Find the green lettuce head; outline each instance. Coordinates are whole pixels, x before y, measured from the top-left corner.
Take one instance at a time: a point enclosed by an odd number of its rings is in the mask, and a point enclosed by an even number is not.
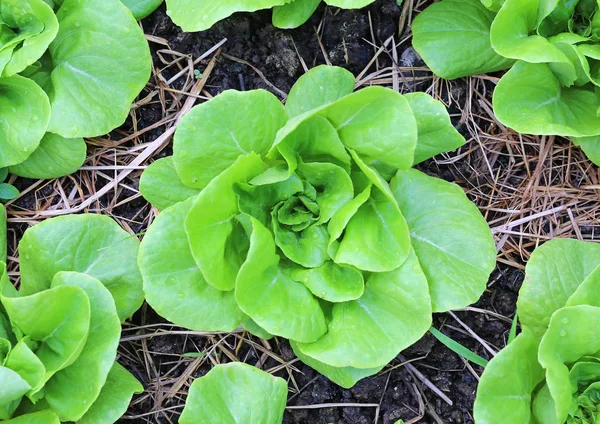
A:
[[[216,2],[212,0],[166,0],[167,8],[167,13],[184,31],[189,32],[206,30],[219,21],[237,12],[252,12],[263,9],[273,8],[273,25],[280,28],[295,28],[306,22],[315,11],[322,0],[228,0]],[[355,9],[365,7],[376,0],[324,0],[327,5],[347,9]]]
[[[517,310],[523,331],[487,365],[479,383],[474,410],[476,424],[512,423],[517,424],[541,423],[546,424],[592,424],[600,421],[600,304],[600,244],[567,239],[556,239],[546,243],[534,251],[526,267],[526,276],[519,295]]]
[[[113,423],[124,413],[133,394],[143,390],[138,381],[115,361],[121,332],[121,322],[135,312],[143,301],[141,276],[135,262],[139,243],[109,218],[97,215],[81,215],[50,219],[27,230],[19,245],[21,277],[19,292],[10,283],[6,269],[6,250],[0,248],[0,421],[15,424],[74,422],[83,423]],[[6,247],[6,238],[4,209],[0,206],[0,244]]]
[[[248,330],[263,337],[274,335],[289,338],[298,357],[342,386],[352,386],[358,379],[377,371],[419,338],[431,327],[431,313],[465,306],[479,299],[495,262],[494,243],[489,229],[479,212],[458,186],[411,169],[413,164],[462,145],[466,141],[456,132],[443,105],[423,93],[402,95],[390,89],[371,87],[354,92],[354,76],[341,68],[322,66],[307,72],[292,88],[285,107],[270,93],[260,90],[245,92],[227,91],[194,109],[183,118],[175,134],[173,156],[155,161],[143,175],[140,186],[143,195],[162,211],[145,236],[138,256],[148,302],[160,315],[177,324],[198,330],[231,331],[241,324]]]
[[[143,33],[130,12],[119,0],[54,0],[0,0],[0,168],[9,167],[10,173],[31,178],[54,178],[74,172],[86,159],[86,147],[83,137],[95,137],[109,132],[123,123],[128,115],[131,103],[145,85],[150,75],[151,63],[149,48]]]
[[[520,132],[542,135],[558,135],[571,138],[575,144],[579,145],[593,162],[600,165],[600,16],[597,0],[443,0],[428,8],[416,18],[413,27],[413,45],[435,74],[448,79],[511,68],[499,81],[493,96],[494,113],[502,123]]]

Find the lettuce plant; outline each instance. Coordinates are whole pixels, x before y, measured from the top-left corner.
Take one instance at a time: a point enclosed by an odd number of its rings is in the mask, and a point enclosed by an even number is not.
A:
[[[10,173],[31,178],[48,178],[61,176],[75,171],[85,160],[86,148],[83,138],[102,135],[121,125],[127,117],[131,103],[145,85],[150,75],[151,63],[149,48],[143,33],[130,12],[119,0],[0,0],[0,168],[9,167]]]
[[[113,423],[124,413],[133,394],[143,391],[140,383],[115,361],[121,330],[121,322],[135,312],[143,301],[141,276],[135,263],[139,242],[110,219],[99,215],[79,215],[50,219],[27,230],[19,245],[21,278],[18,292],[10,282],[5,265],[6,249],[0,251],[0,382],[0,419],[7,423],[58,423],[63,421],[83,423]],[[6,247],[6,232],[4,225],[0,235],[0,243]],[[5,223],[4,211],[1,207],[0,218]]]
[[[6,180],[8,173],[8,168],[0,168],[0,202],[5,201],[11,200],[17,197],[19,193],[18,189],[12,185],[4,182]],[[0,225],[4,225],[1,222]]]
[[[581,147],[593,162],[600,165],[600,98],[597,91],[600,86],[600,16],[597,2],[593,0],[557,0],[551,1],[531,0],[443,0],[430,6],[416,18],[413,27],[413,45],[435,74],[448,79],[511,68],[497,83],[493,97],[494,111],[500,122],[520,132],[543,135],[558,135],[568,137]]]
[[[420,338],[431,325],[431,313],[465,306],[479,299],[495,262],[495,246],[489,229],[479,212],[459,187],[410,168],[415,164],[466,142],[455,130],[443,105],[424,93],[402,95],[390,89],[371,87],[354,92],[354,76],[341,68],[322,66],[307,72],[292,88],[285,107],[272,95],[262,89],[248,92],[226,91],[210,101],[196,107],[183,118],[175,134],[173,156],[158,160],[143,173],[140,188],[144,196],[162,211],[147,231],[140,249],[139,262],[148,303],[162,316],[177,324],[198,330],[231,331],[241,324],[249,331],[262,336],[276,335],[290,339],[298,357],[342,386],[351,386],[359,379],[378,371],[404,349]]]
[[[263,9],[273,8],[273,25],[280,28],[296,28],[307,21],[320,4],[322,0],[232,0],[220,1],[218,5],[214,0],[166,0],[168,14],[173,20],[178,25],[185,31],[189,32],[206,30],[219,21],[237,12],[251,12]],[[327,5],[348,9],[363,8],[376,0],[324,0]]]
[[[488,363],[479,384],[474,410],[476,424],[508,423],[521,424],[538,423],[596,424],[600,418],[600,338],[598,330],[600,326],[600,244],[567,239],[556,239],[545,243],[534,251],[526,267],[526,277],[519,294],[517,310],[521,323],[522,333]]]
[[[185,407],[179,420],[179,424],[194,424],[200,422],[204,424],[281,424],[287,399],[287,383],[283,379],[269,374],[245,363],[235,362],[216,366],[204,376],[195,380],[190,387]]]

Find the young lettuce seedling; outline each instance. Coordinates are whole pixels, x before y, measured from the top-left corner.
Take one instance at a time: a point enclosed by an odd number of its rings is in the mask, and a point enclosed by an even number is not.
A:
[[[517,309],[523,331],[489,362],[479,382],[474,410],[476,424],[577,423],[598,423],[598,407],[600,403],[600,339],[598,330],[600,326],[600,244],[567,239],[556,239],[547,242],[535,250],[526,266],[524,282],[519,294]]]
[[[581,147],[591,161],[600,165],[600,98],[598,94],[600,86],[600,14],[597,1],[560,1],[546,2],[538,0],[443,0],[430,6],[417,17],[413,24],[413,45],[434,73],[446,79],[510,69],[499,81],[495,89],[493,99],[494,113],[501,123],[522,133],[565,136]]]
[[[128,9],[118,0],[54,0],[0,0],[0,111],[0,168],[9,167],[9,173],[31,178],[53,178],[71,173],[80,167],[86,156],[86,147],[83,137],[93,137],[108,133],[123,123],[128,115],[131,103],[145,85],[150,76],[151,62],[149,47],[142,31]]]
[[[190,111],[182,120],[175,134],[173,156],[158,160],[145,171],[139,185],[144,196],[162,211],[146,233],[138,256],[148,302],[160,315],[181,326],[204,331],[231,331],[241,324],[252,333],[265,337],[275,335],[288,338],[300,359],[344,387],[351,387],[359,379],[376,372],[422,336],[431,325],[432,313],[466,306],[480,298],[496,259],[493,238],[484,218],[459,187],[410,168],[414,164],[464,144],[464,138],[455,130],[443,105],[422,92],[405,95],[380,87],[369,87],[353,93],[355,78],[343,68],[320,66],[306,73],[292,88],[284,108],[275,96],[263,90],[245,92],[227,91]]]
[[[115,423],[125,411],[133,394],[143,390],[139,382],[115,361],[121,332],[121,322],[133,314],[141,305],[143,299],[141,276],[135,262],[139,243],[109,218],[98,215],[82,215],[54,218],[34,226],[26,231],[19,245],[21,280],[18,292],[10,283],[6,269],[6,233],[4,209],[0,204],[0,277],[0,419],[8,423],[57,423],[61,422],[102,423]]]

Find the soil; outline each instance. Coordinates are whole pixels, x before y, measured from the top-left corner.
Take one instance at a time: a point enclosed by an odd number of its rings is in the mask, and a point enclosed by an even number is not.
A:
[[[362,10],[340,10],[322,5],[307,23],[295,30],[280,30],[272,26],[270,11],[235,15],[216,24],[211,30],[197,33],[183,33],[166,15],[164,5],[141,23],[146,33],[167,40],[171,49],[196,58],[226,38],[206,88],[213,96],[227,89],[247,90],[263,88],[281,97],[304,72],[300,56],[308,68],[329,62],[346,68],[356,75],[362,72],[372,59],[378,47],[394,34],[396,40],[405,40],[410,31],[407,27],[402,34],[397,34],[402,8],[393,0],[379,0]],[[405,351],[378,375],[362,380],[349,390],[342,389],[299,361],[292,364],[299,371],[292,374],[301,393],[291,394],[288,406],[349,403],[356,404],[379,404],[380,410],[373,407],[331,407],[312,409],[288,409],[283,417],[286,424],[306,423],[365,424],[373,422],[391,424],[403,421],[416,423],[473,423],[472,410],[480,367],[472,365],[473,373],[461,358],[428,333],[421,341]],[[208,342],[206,338],[177,335],[150,338],[145,346],[152,354],[152,361],[157,373],[164,373],[173,379],[184,373],[194,358],[189,358],[173,367],[173,356],[199,349]],[[522,271],[501,265],[492,275],[485,294],[474,307],[511,318],[515,312],[517,293],[523,278]],[[498,350],[505,345],[510,323],[478,311],[459,311],[456,316],[486,342]],[[491,357],[480,343],[472,338],[450,314],[435,314],[434,326],[450,337],[485,358]],[[148,413],[154,404],[154,399],[134,402],[123,422],[176,422],[177,413],[167,410],[160,414],[141,416]],[[143,129],[161,119],[161,109],[155,105],[139,107],[137,129]],[[465,181],[447,167],[430,161],[420,167],[426,172],[463,185]],[[115,212],[126,218],[145,216],[150,208],[141,197]],[[423,65],[410,46],[410,41],[404,41],[398,49],[402,66],[418,66]],[[426,386],[401,364],[410,360],[418,371],[452,401],[451,406]],[[138,326],[165,322],[146,305],[131,321]],[[295,358],[286,340],[273,339],[269,343],[272,351],[288,362]],[[245,343],[236,356],[254,364],[264,359],[262,354]],[[123,355],[120,359],[147,387],[149,383],[146,371]],[[150,42],[156,69],[164,67],[156,51],[166,46]],[[385,51],[378,58],[379,69],[391,66],[393,62],[391,55]],[[144,133],[144,141],[151,141],[162,133],[163,127]],[[236,348],[240,337],[234,334],[225,338],[224,345]],[[409,91],[420,87],[410,81],[411,72],[403,82],[402,90]],[[163,408],[181,405],[185,396],[161,403]],[[35,199],[26,196],[17,205],[30,210]],[[211,368],[205,363],[192,374],[196,377],[203,375]],[[459,84],[455,96],[459,99],[466,97],[466,87]],[[263,370],[280,364],[270,359],[263,363]],[[20,237],[21,226],[12,225],[15,240]],[[18,184],[22,190],[33,182],[19,179]],[[176,70],[165,70],[164,76],[168,78],[176,74]],[[458,131],[467,131],[455,116]],[[276,374],[289,380],[289,374],[284,370]],[[249,63],[263,73],[263,77],[241,60]],[[456,104],[450,109],[457,117],[460,113]],[[129,121],[122,129],[127,133],[133,124]],[[207,61],[198,64],[198,71],[202,72]],[[144,231],[141,226],[131,225],[134,231]],[[159,155],[171,154],[168,147]],[[132,194],[124,190],[122,198]],[[250,339],[260,345],[257,338]]]

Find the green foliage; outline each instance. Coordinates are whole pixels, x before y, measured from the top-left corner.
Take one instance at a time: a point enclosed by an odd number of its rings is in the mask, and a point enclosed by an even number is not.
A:
[[[7,220],[5,208],[0,202],[0,262],[6,263],[7,259]]]
[[[430,6],[415,19],[413,26],[413,45],[435,74],[449,79],[506,69],[510,69],[498,82],[493,98],[494,112],[500,122],[520,132],[542,135],[558,135],[572,138],[595,164],[600,164],[600,99],[598,95],[600,83],[600,15],[597,2],[589,0],[553,0],[443,0]]]
[[[148,16],[162,4],[163,0],[121,0],[131,11],[134,17],[138,20],[140,20]]]
[[[0,168],[0,202],[5,201],[11,200],[15,198],[19,195],[19,191],[12,185],[4,182],[8,175],[8,168]],[[2,224],[0,221],[0,227]]]
[[[121,322],[142,305],[141,276],[135,265],[139,243],[108,218],[98,215],[79,215],[50,219],[27,230],[19,246],[21,273],[20,291],[16,290],[9,280],[5,265],[6,251],[4,246],[0,255],[0,411],[0,419],[12,423],[55,423],[67,421],[82,423],[113,423],[124,413],[133,394],[143,390],[138,381],[115,361],[121,332]],[[0,207],[0,218],[3,222],[0,244],[6,246],[4,210]]]
[[[195,380],[190,387],[185,407],[179,420],[179,424],[194,424],[200,422],[206,424],[278,424],[282,423],[287,397],[287,383],[282,378],[274,377],[267,373],[244,363],[235,362],[216,366],[204,376]]]
[[[273,8],[273,25],[279,28],[296,28],[307,21],[320,4],[322,0],[220,0],[217,6],[214,0],[166,0],[167,6],[167,12],[174,22],[187,32],[207,30],[219,21],[237,12],[252,12],[263,9]],[[324,0],[327,5],[347,9],[355,9],[364,7],[376,0]]]
[[[0,168],[8,168],[10,173],[31,178],[53,178],[71,173],[80,167],[85,158],[86,148],[83,137],[95,137],[109,132],[123,123],[128,115],[131,103],[147,82],[152,67],[149,49],[143,33],[127,8],[118,0],[69,0],[50,2],[42,0],[0,0]]]
[[[541,423],[589,424],[598,422],[600,407],[598,392],[600,381],[600,336],[598,332],[600,321],[600,245],[567,239],[556,239],[546,243],[534,251],[526,267],[526,275],[518,300],[518,311],[523,331],[489,362],[479,384],[474,410],[477,424],[512,423],[518,424]]]
[[[488,227],[479,212],[459,187],[411,169],[413,164],[464,144],[441,104],[424,94],[405,96],[388,89],[373,86],[354,93],[354,76],[341,68],[321,66],[306,73],[292,88],[285,107],[271,94],[261,90],[246,92],[226,91],[210,101],[195,107],[183,118],[175,134],[173,156],[153,163],[142,176],[140,190],[162,210],[144,237],[139,257],[147,301],[162,317],[185,327],[205,331],[231,331],[239,325],[262,337],[279,336],[289,338],[299,358],[344,387],[350,387],[359,379],[378,371],[430,328],[432,313],[465,306],[479,299],[495,262],[495,247]]]

